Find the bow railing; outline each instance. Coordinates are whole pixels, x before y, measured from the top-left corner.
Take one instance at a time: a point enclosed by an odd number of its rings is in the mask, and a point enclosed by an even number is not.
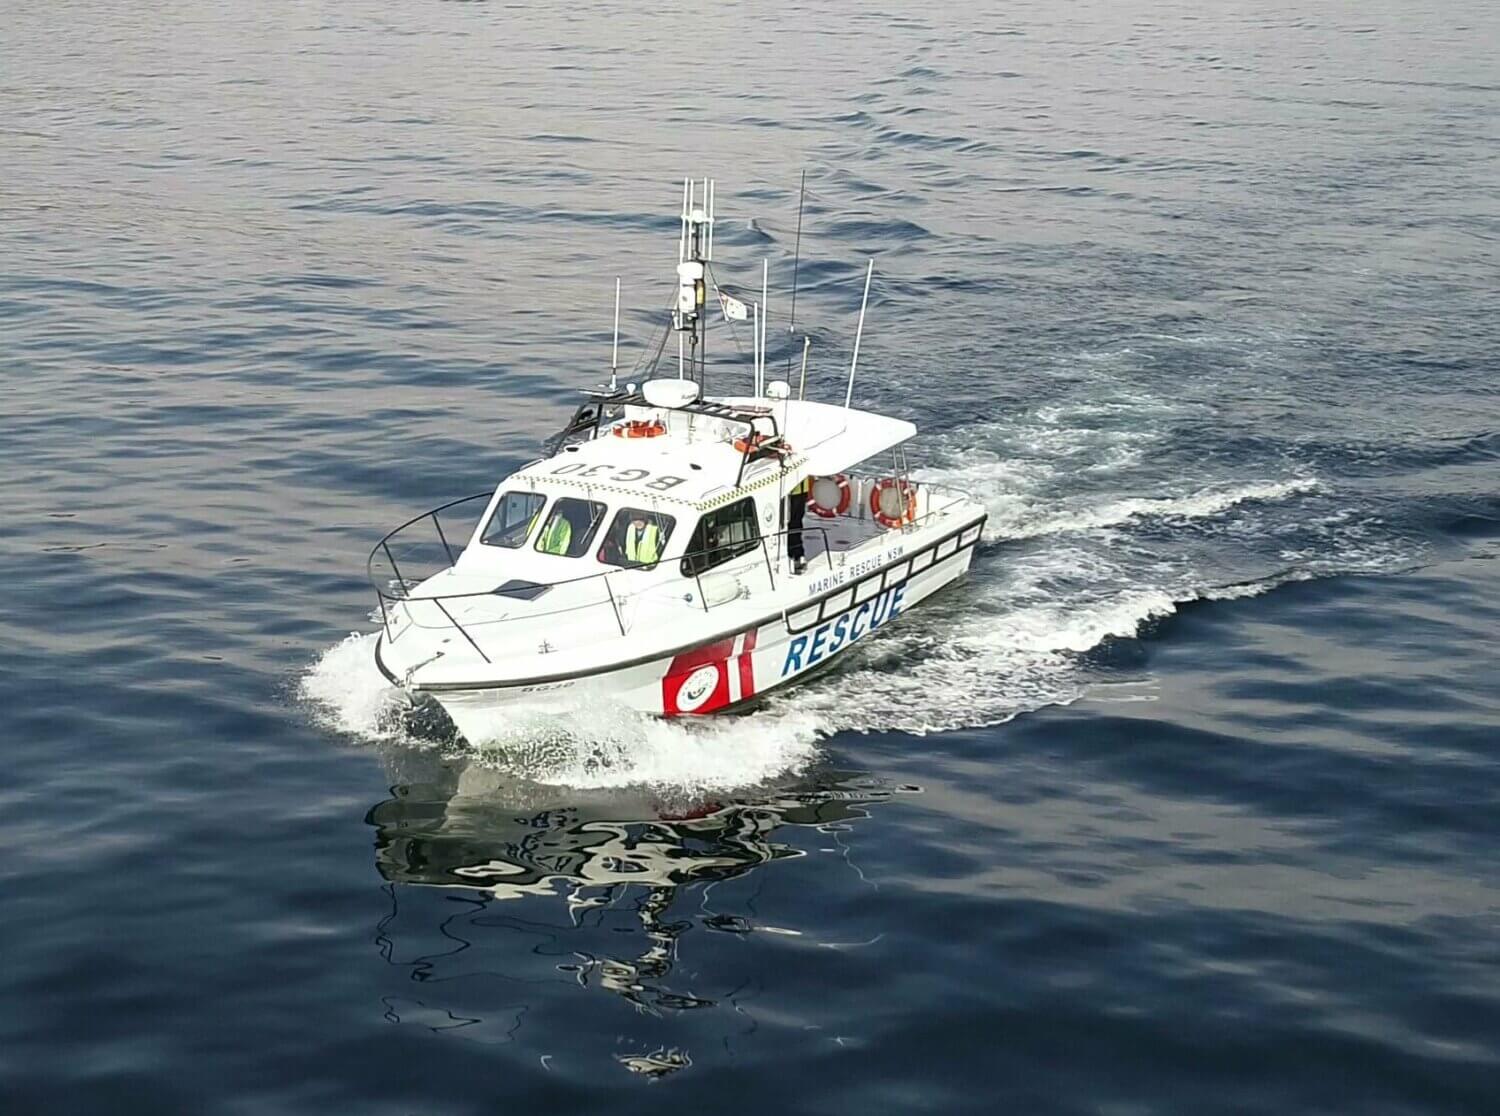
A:
[[[705,612],[748,597],[760,587],[774,591],[785,538],[797,532],[786,530],[735,543],[724,543],[680,553],[669,551],[656,563],[637,563],[537,585],[513,583],[497,576],[495,587],[448,592],[426,586],[435,575],[453,569],[473,528],[471,523],[462,536],[444,524],[443,513],[491,495],[484,493],[450,502],[403,523],[374,545],[367,560],[367,577],[377,596],[383,630],[392,644],[410,628],[457,630],[485,663],[493,661],[478,639],[495,625],[548,618],[562,619],[585,611],[608,612],[619,635],[627,635],[640,611],[638,603],[647,598],[693,606]],[[822,557],[831,571],[835,559],[825,528],[805,524],[800,534],[822,539]],[[686,569],[691,559],[716,560],[712,567]],[[561,636],[548,650],[563,650],[567,638]],[[591,633],[579,629],[575,642],[588,642]],[[665,566],[666,576],[648,577]],[[684,593],[685,582],[696,591]]]

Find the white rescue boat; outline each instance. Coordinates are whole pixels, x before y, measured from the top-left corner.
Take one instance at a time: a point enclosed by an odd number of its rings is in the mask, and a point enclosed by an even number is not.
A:
[[[496,713],[518,707],[575,708],[581,703],[610,703],[669,718],[738,708],[821,667],[966,573],[986,515],[971,496],[910,478],[904,447],[917,431],[908,421],[850,407],[865,307],[842,405],[806,400],[785,381],[765,382],[765,300],[748,304],[725,293],[712,278],[713,183],[684,183],[677,303],[652,363],[660,365],[667,332],[679,334],[676,375],[594,389],[544,457],[507,476],[494,490],[454,501],[403,524],[375,545],[368,566],[383,622],[374,657],[381,673],[415,699],[429,696],[441,703],[465,737],[480,738]],[[754,322],[753,381],[749,394],[706,396],[707,289],[712,282],[725,322]]]

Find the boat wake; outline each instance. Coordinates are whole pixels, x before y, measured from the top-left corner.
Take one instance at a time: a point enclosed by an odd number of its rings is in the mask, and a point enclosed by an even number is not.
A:
[[[1320,490],[1320,483],[1311,477],[1285,481],[1256,483],[1209,489],[1183,496],[1145,497],[1128,497],[1092,504],[1085,498],[1065,499],[1050,507],[1026,507],[1019,511],[1013,506],[992,509],[985,536],[989,539],[1017,539],[1125,525],[1133,520],[1187,520],[1212,517],[1248,501],[1273,501]]]

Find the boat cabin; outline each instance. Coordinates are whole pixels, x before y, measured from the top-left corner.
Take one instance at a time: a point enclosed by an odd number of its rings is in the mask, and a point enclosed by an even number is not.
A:
[[[455,568],[464,575],[505,572],[543,585],[611,570],[653,569],[662,562],[675,563],[683,576],[696,577],[754,551],[774,577],[794,569],[794,534],[801,533],[807,562],[832,566],[841,555],[911,523],[927,511],[928,491],[907,478],[902,444],[916,432],[913,424],[872,413],[801,400],[731,399],[695,407],[690,382],[663,381],[675,390],[627,396],[617,407],[618,417],[606,423],[603,408],[596,432],[514,472],[497,489]],[[801,488],[809,498],[800,533],[791,522],[791,497]],[[887,453],[884,475],[859,476],[853,468]]]

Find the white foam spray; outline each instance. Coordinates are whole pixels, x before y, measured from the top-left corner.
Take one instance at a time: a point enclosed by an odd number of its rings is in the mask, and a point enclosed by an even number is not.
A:
[[[807,766],[814,759],[822,727],[815,714],[792,711],[774,718],[736,717],[673,721],[644,716],[628,709],[592,703],[562,710],[515,708],[494,716],[473,741],[426,737],[412,730],[407,698],[381,676],[373,660],[376,634],[354,634],[322,654],[303,675],[300,690],[326,726],[369,741],[400,741],[421,746],[462,749],[475,763],[536,782],[586,788],[646,786],[692,793],[755,786]]]
[[[402,712],[408,703],[400,691],[390,685],[375,665],[373,653],[378,634],[355,632],[321,654],[305,673],[300,684],[301,695],[312,703],[320,721],[334,730],[368,739],[396,739],[402,735]]]

